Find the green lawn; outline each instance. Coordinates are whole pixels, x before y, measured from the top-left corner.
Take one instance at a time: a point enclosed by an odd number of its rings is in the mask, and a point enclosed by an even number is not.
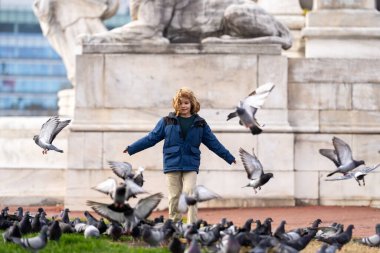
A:
[[[85,239],[83,234],[63,234],[59,242],[49,241],[47,247],[38,252],[45,253],[83,253],[87,252],[92,253],[122,253],[129,252],[134,253],[143,252],[167,253],[170,251],[166,248],[154,248],[144,247],[133,245],[133,242],[123,237],[123,240],[118,242],[112,242],[108,236],[102,236],[98,239]],[[5,244],[1,236],[0,245],[0,253],[24,253],[29,251],[24,249],[20,246],[12,243],[6,243]],[[35,236],[35,234],[29,236],[31,237]]]

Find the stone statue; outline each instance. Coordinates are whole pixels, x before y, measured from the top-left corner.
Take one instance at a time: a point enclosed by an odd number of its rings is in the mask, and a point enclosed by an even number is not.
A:
[[[279,44],[285,49],[291,48],[292,40],[288,28],[274,18],[252,0],[130,0],[130,9],[132,22],[110,31],[81,37],[82,43],[94,44],[99,43],[217,43],[274,43]]]
[[[42,31],[52,46],[62,58],[67,71],[68,78],[73,85],[75,85],[75,49],[77,45],[76,37],[81,34],[91,34],[104,32],[108,31],[102,22],[102,20],[110,17],[116,13],[119,4],[119,0],[34,0],[33,9],[35,14],[39,20]]]

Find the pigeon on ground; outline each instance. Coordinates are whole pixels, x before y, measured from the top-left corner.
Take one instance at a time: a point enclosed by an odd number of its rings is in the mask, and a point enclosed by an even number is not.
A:
[[[227,120],[229,120],[237,116],[240,118],[240,124],[250,129],[251,133],[254,135],[260,134],[262,131],[261,127],[257,121],[255,117],[257,110],[261,108],[270,92],[274,89],[274,84],[270,83],[267,83],[261,86],[260,86],[243,100],[239,102],[238,107],[237,105],[236,110],[228,115]]]
[[[47,226],[43,226],[38,236],[30,238],[22,238],[12,237],[12,241],[17,244],[28,250],[32,252],[37,252],[42,249],[46,246],[48,241],[47,234],[48,228]]]
[[[4,240],[4,242],[12,242],[12,237],[19,238],[23,237],[22,236],[19,226],[18,222],[16,220],[13,225],[6,230],[2,235]]]
[[[169,242],[168,247],[169,251],[172,253],[184,253],[186,246],[186,244],[182,243],[176,234],[175,236],[173,236],[171,241]]]
[[[256,194],[257,192],[256,188],[257,189],[261,190],[261,186],[265,185],[273,176],[273,174],[271,173],[264,173],[262,164],[260,162],[254,153],[254,150],[252,150],[252,155],[245,151],[244,149],[240,148],[239,151],[240,156],[247,174],[248,179],[250,179],[249,183],[245,186],[243,187],[253,187],[253,188]]]
[[[24,235],[32,232],[32,228],[30,220],[31,217],[30,216],[29,211],[26,211],[20,223],[20,230],[23,236]]]
[[[336,173],[341,173],[345,175],[350,171],[363,164],[365,164],[366,163],[362,160],[356,161],[358,160],[353,160],[352,156],[352,152],[350,146],[342,140],[336,137],[333,137],[332,141],[334,146],[334,149],[321,149],[319,150],[320,154],[326,157],[332,161],[333,161],[337,168],[336,170],[328,174],[327,177],[331,176]]]
[[[365,185],[365,176],[369,173],[380,167],[380,164],[375,165],[377,166],[370,167],[366,167],[360,168],[356,170],[350,172],[341,176],[334,178],[329,178],[324,180],[328,181],[332,181],[343,180],[354,178],[358,183],[360,187],[361,185],[360,181],[362,181],[364,187]]]
[[[60,121],[59,117],[57,116],[53,116],[45,123],[41,127],[39,135],[34,135],[33,139],[37,145],[41,147],[43,149],[42,154],[47,154],[48,150],[53,150],[57,152],[63,153],[63,150],[60,149],[54,146],[52,143],[61,130],[68,125],[71,121],[71,120]]]
[[[108,228],[106,232],[106,234],[107,234],[111,237],[113,241],[117,241],[122,235],[123,231],[123,228],[116,222],[111,222],[111,224]]]
[[[379,234],[375,234],[373,235],[368,237],[364,237],[355,241],[358,242],[358,243],[372,247],[380,247],[380,236]]]
[[[220,246],[220,252],[225,253],[239,253],[240,251],[241,246],[236,238],[232,235],[226,234],[222,239]]]
[[[59,221],[55,220],[54,220],[52,224],[48,227],[48,236],[49,240],[59,241],[62,234],[62,232],[61,228],[59,224]]]
[[[92,225],[88,225],[85,230],[84,233],[84,237],[87,238],[99,238],[100,234],[99,229]]]
[[[61,213],[61,218],[62,222],[67,223],[65,224],[70,224],[69,214],[70,210],[67,208],[65,208]]]
[[[163,197],[163,193],[156,193],[138,201],[137,205],[133,209],[128,203],[120,202],[115,202],[118,198],[117,193],[115,198],[114,203],[108,204],[91,201],[87,201],[87,205],[91,206],[93,210],[101,216],[108,219],[112,221],[118,222],[120,224],[125,224],[127,232],[137,225],[140,221],[146,219],[151,213],[158,205]],[[124,196],[120,195],[121,199],[125,198],[125,191]]]
[[[40,213],[36,213],[32,221],[31,226],[32,228],[32,232],[40,232],[42,225],[41,227],[40,217]]]
[[[183,192],[180,196],[178,206],[178,210],[183,213],[187,212],[188,208],[188,206],[192,206],[198,203],[198,202],[202,202],[207,201],[212,199],[221,198],[221,196],[213,192],[202,185],[199,185],[195,186],[192,192],[190,195]]]
[[[331,245],[334,244],[339,244],[341,248],[342,246],[350,241],[352,237],[352,230],[354,229],[354,225],[350,224],[345,231],[337,235],[331,237],[325,238],[319,238],[318,240],[325,242]]]

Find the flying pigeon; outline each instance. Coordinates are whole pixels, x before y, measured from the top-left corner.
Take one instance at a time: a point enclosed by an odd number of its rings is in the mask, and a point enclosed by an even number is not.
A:
[[[59,149],[52,144],[52,143],[61,130],[68,125],[71,121],[71,120],[60,121],[59,117],[58,116],[54,116],[48,119],[48,121],[42,125],[39,135],[34,135],[33,139],[37,145],[41,147],[43,149],[42,154],[47,154],[48,150],[53,150],[57,152],[63,153],[63,150]]]
[[[120,183],[119,186],[117,185],[117,181],[113,178],[109,178],[104,181],[100,183],[96,186],[92,188],[108,195],[113,199],[115,198],[115,195],[117,187],[123,187],[127,189],[126,190],[125,200],[128,201],[130,197],[134,196],[137,194],[146,193],[146,191],[127,177],[127,178],[124,183]]]
[[[319,150],[320,154],[328,158],[332,161],[333,161],[337,168],[336,170],[328,174],[327,177],[331,176],[336,173],[341,173],[345,175],[350,171],[363,164],[365,164],[366,163],[362,160],[356,161],[358,160],[353,160],[352,156],[352,152],[350,146],[342,140],[336,137],[333,137],[332,141],[334,146],[334,149],[321,149]]]
[[[87,201],[87,205],[91,206],[94,211],[101,216],[108,219],[108,220],[117,222],[120,224],[124,224],[127,231],[131,230],[133,228],[142,220],[146,219],[151,213],[158,205],[163,197],[163,193],[156,193],[138,201],[137,205],[133,209],[128,203],[120,202],[115,202],[116,201],[123,198],[122,193],[120,197],[116,196],[114,202],[115,203],[107,204],[91,201]]]
[[[334,178],[325,179],[325,181],[329,181],[344,180],[354,178],[358,183],[360,187],[361,185],[360,181],[361,179],[364,187],[365,185],[365,176],[369,173],[380,167],[380,164],[375,165],[377,166],[371,167],[367,167],[361,168],[355,171],[353,171],[351,172],[338,177]]]
[[[266,83],[258,88],[250,94],[245,99],[240,101],[235,111],[231,113],[227,116],[227,121],[237,116],[240,118],[240,124],[250,129],[252,134],[255,135],[262,133],[261,124],[260,126],[255,117],[257,110],[261,108],[270,92],[274,89],[274,83]]]
[[[135,174],[132,170],[132,166],[130,163],[126,162],[122,162],[108,161],[109,164],[112,169],[113,172],[119,177],[125,180],[130,179],[139,186],[142,187],[144,182],[143,175],[144,168],[140,166]]]
[[[189,195],[183,192],[180,196],[178,206],[178,210],[183,213],[187,212],[188,206],[191,206],[197,204],[195,203],[206,201],[217,198],[221,198],[219,195],[206,188],[206,187],[202,185],[197,185],[199,186],[195,186],[192,192],[193,193]]]
[[[257,193],[256,189],[258,188],[260,190],[262,186],[268,182],[273,176],[273,174],[271,173],[264,173],[263,168],[263,167],[258,159],[254,153],[254,149],[252,152],[252,155],[245,151],[244,149],[240,148],[239,151],[240,156],[247,174],[248,179],[250,179],[249,183],[245,186],[243,187],[253,187],[253,188],[256,194]]]

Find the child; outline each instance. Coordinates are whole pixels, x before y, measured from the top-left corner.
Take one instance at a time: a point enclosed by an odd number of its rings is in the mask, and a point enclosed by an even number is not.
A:
[[[164,161],[164,171],[167,180],[169,196],[169,218],[177,221],[181,219],[181,215],[178,210],[178,204],[179,198],[182,192],[189,194],[196,185],[196,179],[200,164],[200,152],[199,147],[202,142],[205,145],[229,164],[236,163],[234,156],[221,144],[211,130],[206,121],[197,114],[200,109],[200,105],[193,93],[189,88],[181,88],[176,94],[172,101],[172,105],[175,111],[160,120],[152,131],[146,136],[128,146],[124,151],[132,155],[154,145],[164,139],[163,151]],[[197,206],[190,206],[188,213],[188,224],[195,222],[197,218]]]

